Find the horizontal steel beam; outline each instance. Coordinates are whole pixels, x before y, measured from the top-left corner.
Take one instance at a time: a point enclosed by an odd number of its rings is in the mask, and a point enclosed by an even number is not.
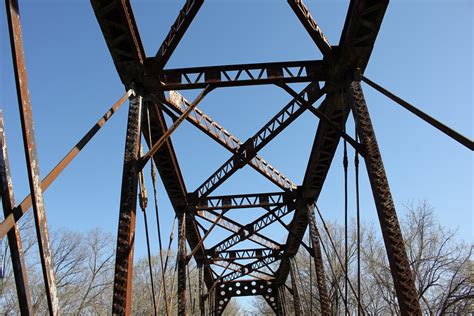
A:
[[[206,254],[208,255],[208,260],[212,262],[213,261],[229,261],[240,260],[257,259],[261,259],[273,256],[274,257],[280,255],[283,251],[273,249],[263,248],[257,248],[253,249],[244,249],[234,250],[218,251],[220,252],[210,250],[206,250]]]
[[[250,85],[273,84],[279,82],[291,83],[302,82],[325,81],[328,76],[325,64],[321,61],[315,60],[303,61],[276,62],[268,63],[244,64],[215,66],[172,69],[166,69],[159,73],[154,72],[150,67],[145,67],[145,72],[149,78],[150,76],[156,87],[151,86],[147,87],[151,90],[161,87],[164,90],[178,90],[203,88],[210,84],[219,87],[242,86]],[[154,58],[147,58],[147,64],[151,65],[156,62]]]
[[[225,210],[239,208],[254,208],[259,207],[266,208],[284,205],[295,201],[294,200],[289,193],[281,192],[277,192],[273,193],[263,193],[247,194],[233,195],[209,196],[200,200],[197,204],[193,204],[192,196],[189,200],[192,206],[200,210]]]

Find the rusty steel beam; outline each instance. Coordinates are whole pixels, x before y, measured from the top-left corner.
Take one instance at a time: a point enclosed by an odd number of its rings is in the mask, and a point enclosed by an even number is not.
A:
[[[266,248],[256,248],[254,249],[242,249],[234,250],[214,251],[211,249],[206,250],[206,254],[209,256],[208,259],[210,262],[217,261],[232,261],[239,260],[258,259],[262,259],[267,257],[276,256],[280,255],[283,250],[278,250]]]
[[[245,226],[242,225],[225,216],[220,216],[219,220],[219,214],[217,214],[211,210],[207,211],[197,211],[196,216],[212,223],[217,221],[217,225],[223,228],[236,234],[243,234],[245,230]],[[282,246],[269,238],[256,232],[248,236],[248,240],[249,239],[256,243],[268,248],[275,249],[279,250]]]
[[[324,269],[324,261],[322,255],[320,244],[321,241],[319,232],[314,214],[314,205],[302,205],[301,208],[306,208],[309,225],[309,233],[311,241],[312,247],[312,256],[314,261],[315,267],[316,278],[318,288],[318,292],[320,305],[322,315],[328,316],[332,314],[327,285],[326,276]]]
[[[297,284],[296,279],[296,274],[295,272],[296,268],[294,262],[294,257],[289,257],[290,264],[291,284],[293,292],[292,294],[293,298],[294,306],[295,316],[299,316],[302,315],[302,311],[299,293]]]
[[[50,315],[60,315],[58,300],[53,260],[50,247],[49,238],[42,191],[41,186],[41,181],[34,133],[32,112],[28,87],[28,80],[23,45],[19,8],[17,0],[6,0],[6,7],[10,38],[10,42],[13,62],[22,133],[27,167],[29,184],[32,200],[35,221],[36,233],[41,261],[45,290]]]
[[[129,64],[134,63],[142,66],[145,61],[145,53],[139,35],[132,8],[129,0],[91,0],[92,6],[115,66],[122,82],[126,88],[130,88],[134,82],[137,84],[136,80],[133,75],[129,70]]]
[[[213,251],[221,251],[226,250],[239,243],[249,238],[264,228],[267,227],[290,213],[294,210],[294,205],[284,205],[277,207],[273,208],[271,212],[268,212],[250,223],[244,226],[237,232],[222,240],[217,244],[210,249]]]
[[[171,27],[171,29],[159,49],[156,55],[155,64],[153,65],[154,69],[159,70],[163,69],[166,64],[190,25],[197,14],[204,1],[205,0],[187,0],[183,7],[180,11],[177,18]]]
[[[274,193],[265,193],[245,194],[233,195],[209,196],[200,200],[197,204],[193,204],[192,198],[190,201],[190,205],[200,210],[223,210],[261,207],[267,209],[271,207],[281,206],[289,203],[294,202],[289,193],[283,192],[276,192]]]
[[[321,30],[319,26],[305,5],[302,0],[288,0],[289,4],[306,30],[309,34],[319,49],[322,53],[324,57],[329,57],[331,54],[332,47],[328,40]]]
[[[219,124],[199,109],[195,108],[191,114],[187,118],[188,121],[224,147],[233,153],[239,153],[239,148],[244,144]],[[290,180],[264,159],[257,154],[249,163],[249,165],[283,190],[292,190],[296,189],[296,185]],[[191,103],[176,91],[169,91],[170,96],[169,99],[164,101],[165,106],[166,105],[177,113],[182,114],[188,109]]]
[[[126,138],[121,193],[117,241],[113,296],[112,312],[115,314],[121,314],[130,315],[132,303],[132,292],[133,260],[135,233],[136,211],[139,169],[140,145],[142,106],[142,96],[138,95],[131,99],[130,104],[128,118]]]
[[[143,64],[145,60],[145,54],[131,7],[130,0],[91,0],[91,3],[118,73],[125,87],[131,87],[133,83],[140,85],[140,78],[136,74],[136,69],[143,73]],[[158,151],[154,157],[159,173],[175,212],[185,208],[187,191],[185,187],[171,140],[169,140]],[[151,139],[154,144],[165,132],[167,128],[162,111],[157,105],[146,101],[151,123]],[[186,216],[186,230],[188,242],[191,248],[195,247],[200,239],[199,231],[193,216]],[[211,286],[214,280],[210,271],[206,266],[204,273],[205,282],[207,286]],[[196,253],[195,258],[198,262],[205,258],[204,249],[200,248]],[[142,130],[149,149],[153,145],[148,143],[150,138],[148,127]]]
[[[340,135],[333,125],[337,126],[339,130],[343,128],[349,113],[349,108],[342,95],[342,91],[329,93],[318,109],[334,124],[329,124],[325,121],[321,120],[318,126],[311,151],[310,156],[301,188],[297,192],[301,199],[308,201],[308,203],[312,203],[318,199],[320,193],[327,175],[338,145],[340,139]],[[285,243],[289,254],[296,254],[302,241],[305,232],[308,225],[308,221],[306,209],[297,207],[292,220],[289,225],[294,233],[289,235]],[[277,271],[276,278],[279,282],[284,282],[289,274],[289,262],[284,259]]]
[[[15,221],[12,228],[7,235],[16,287],[18,300],[20,311],[22,315],[33,315],[33,311],[31,301],[28,283],[27,270],[24,257],[21,238],[19,229]],[[0,195],[2,203],[3,211],[5,218],[13,214],[14,203],[14,196],[12,179],[11,179],[9,162],[4,125],[3,114],[0,110],[0,188],[1,190]]]
[[[394,285],[400,310],[403,315],[421,315],[421,311],[418,299],[418,296],[409,263],[401,230],[397,216],[383,162],[360,83],[355,81],[350,84],[348,94],[348,98],[351,105],[357,131],[366,152],[365,163],[374,198],[378,216],[381,228]]]
[[[166,130],[166,132],[162,135],[160,139],[154,143],[152,145],[148,152],[141,157],[140,162],[140,169],[142,169],[149,159],[154,156],[154,155],[160,148],[170,137],[171,135],[193,110],[214,87],[207,86],[198,96],[194,101],[188,108],[177,120],[173,122],[172,126]]]
[[[220,301],[228,302],[232,297],[258,296],[262,296],[275,311],[279,302],[277,301],[278,295],[278,289],[273,279],[263,280],[246,280],[237,280],[225,282],[219,282],[216,287],[216,300],[219,304]],[[223,314],[226,305],[222,304],[222,306],[225,306],[218,311]]]
[[[306,104],[311,104],[315,102],[323,95],[324,91],[319,88],[319,83],[311,83],[298,95],[308,103],[303,105],[298,99],[293,99],[268,122],[253,136],[246,141],[240,149],[240,154],[235,154],[229,159],[218,169],[202,184],[194,191],[194,195],[200,199],[208,195],[213,191],[239,169],[246,165],[259,151],[302,114],[307,108]],[[245,161],[240,158],[241,155],[245,157]]]
[[[102,127],[119,108],[132,93],[134,93],[133,90],[128,90],[98,121],[85,135],[47,175],[41,182],[41,188],[44,193],[48,188],[66,168]],[[0,225],[0,239],[4,237],[5,235],[25,213],[29,210],[32,205],[31,195],[28,195],[19,205],[15,207],[10,215],[6,216],[4,220]]]
[[[358,67],[363,71],[367,64],[382,22],[385,11],[388,5],[388,0],[351,0],[344,26],[339,43],[338,54],[332,53],[335,62],[328,81],[334,87],[329,91],[325,100],[319,108],[336,126],[343,127],[349,113],[347,105],[344,99],[342,89],[337,88],[337,81],[344,81],[347,73],[353,74]],[[340,134],[326,122],[321,121],[318,127],[305,174],[301,191],[302,197],[310,202],[317,201],[340,139]],[[308,221],[304,210],[297,208],[290,226],[297,234],[290,234],[286,242],[288,253],[296,252],[303,237]],[[285,281],[289,272],[289,263],[283,259],[275,277],[280,283]]]
[[[229,65],[173,69],[166,69],[158,74],[153,73],[152,69],[146,68],[144,72],[152,78],[145,85],[150,92],[155,91],[160,87],[165,90],[178,90],[203,88],[209,84],[219,87],[244,86],[250,85],[273,84],[279,82],[291,83],[302,82],[325,81],[327,78],[327,70],[325,65],[322,61],[316,60],[298,61]],[[148,58],[147,63],[152,64],[155,62],[154,58]]]
[[[388,6],[389,0],[351,0],[339,44],[341,51],[341,59],[353,70],[359,68],[364,71],[368,63],[369,58],[372,52],[376,38],[380,29],[385,12]]]

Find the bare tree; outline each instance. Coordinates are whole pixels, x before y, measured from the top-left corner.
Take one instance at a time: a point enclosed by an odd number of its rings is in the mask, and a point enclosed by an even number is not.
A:
[[[85,233],[81,233],[64,230],[52,231],[51,236],[54,265],[57,281],[58,294],[62,312],[66,314],[79,313],[94,313],[103,314],[110,309],[111,286],[113,278],[114,250],[113,237],[97,229]],[[37,248],[33,247],[36,242],[30,215],[19,228],[25,246],[24,251],[28,273],[28,279],[34,314],[47,314],[47,306]],[[2,251],[1,258],[3,275],[0,292],[0,314],[19,313],[14,280],[7,240],[2,240],[1,247]]]
[[[451,314],[468,314],[474,312],[474,284],[472,254],[473,246],[458,239],[455,232],[444,227],[437,221],[432,207],[424,201],[417,205],[407,204],[401,223],[411,268],[413,272],[423,312],[430,315]],[[365,312],[372,315],[396,315],[400,313],[383,242],[378,231],[373,226],[363,225],[361,229],[361,305]],[[327,255],[323,256],[333,314],[343,314],[346,307],[343,297],[345,280],[344,263],[344,227],[335,223],[327,223],[330,239],[324,228],[320,227],[321,239],[327,250]],[[306,250],[301,248],[296,258],[298,268],[297,285],[304,314],[319,313],[319,306],[314,267]],[[348,242],[348,256],[349,268],[347,272],[349,280],[347,308],[351,313],[357,310],[358,302],[356,295],[357,283],[357,260],[356,227],[353,222],[349,227]],[[254,303],[255,309],[262,313],[272,312],[263,299],[257,298]],[[291,303],[293,298],[288,297],[287,301]]]

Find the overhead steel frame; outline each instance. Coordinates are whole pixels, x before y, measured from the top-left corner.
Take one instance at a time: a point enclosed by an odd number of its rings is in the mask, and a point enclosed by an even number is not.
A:
[[[179,315],[186,314],[186,240],[197,263],[201,268],[204,282],[209,291],[207,295],[212,314],[221,314],[231,297],[246,295],[262,295],[278,315],[287,313],[280,302],[288,274],[292,272],[291,261],[301,245],[310,250],[316,264],[322,313],[327,315],[332,310],[325,295],[324,273],[316,223],[312,209],[319,196],[341,136],[347,138],[343,131],[348,115],[352,110],[361,144],[356,144],[364,156],[400,307],[402,314],[420,314],[420,309],[387,179],[363,95],[358,80],[367,64],[389,0],[351,0],[339,45],[331,45],[301,0],[287,0],[290,6],[324,56],[323,60],[169,69],[164,67],[200,8],[204,0],[187,0],[164,42],[154,58],[145,56],[129,0],[90,0],[120,78],[129,95],[132,88],[135,92],[130,102],[125,153],[119,220],[113,302],[113,313],[130,315],[133,266],[137,179],[141,166],[138,147],[142,133],[150,149],[168,130],[163,113],[176,118],[174,113],[183,114],[191,104],[175,90],[270,84],[277,84],[294,97],[280,112],[252,137],[243,143],[196,107],[186,119],[231,152],[233,156],[196,190],[190,194],[186,189],[170,138],[152,155],[179,221],[179,232],[178,287]],[[43,183],[39,182],[27,88],[26,74],[21,43],[18,6],[15,0],[7,0],[20,110],[27,115],[22,119],[32,195],[30,199],[34,210],[42,253],[43,269],[51,314],[59,314],[51,265],[41,194]],[[303,182],[299,187],[256,154],[305,110],[309,110],[321,119],[317,130]],[[26,277],[21,256],[21,244],[15,223],[28,208],[13,208],[13,193],[9,179],[5,142],[2,135],[1,175],[2,193],[5,215],[20,214],[2,225],[2,230],[8,231],[19,297],[26,305],[25,314],[30,310]],[[283,192],[213,197],[208,195],[239,169],[248,164],[281,188]],[[200,232],[208,233],[196,218],[208,220],[234,233],[230,238],[209,249],[205,249]],[[261,206],[267,213],[248,225],[242,225],[217,211]],[[278,221],[290,232],[283,246],[258,232]],[[229,250],[231,246],[249,238],[264,248]],[[300,94],[290,90],[286,83],[310,82]],[[140,128],[143,109],[147,110],[151,119],[150,129]],[[211,265],[224,266],[232,272],[217,276]],[[301,239],[310,223],[311,249]],[[294,217],[288,226],[280,218],[292,212]],[[325,99],[317,109],[311,105],[324,95]],[[280,261],[276,272],[269,264]],[[238,260],[255,260],[242,265]],[[319,82],[325,82],[324,87],[320,89]],[[254,279],[239,279],[252,275]],[[165,97],[164,91],[169,91],[169,98]]]

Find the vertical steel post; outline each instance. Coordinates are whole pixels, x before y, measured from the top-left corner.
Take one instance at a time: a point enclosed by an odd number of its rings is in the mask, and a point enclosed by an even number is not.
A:
[[[139,157],[142,101],[142,96],[136,96],[131,99],[129,108],[123,169],[121,193],[119,217],[115,268],[112,314],[130,315],[132,303],[132,287],[133,263],[136,212],[137,202],[138,178],[139,173],[138,166]]]
[[[41,179],[39,169],[39,164],[37,156],[30,99],[28,88],[28,81],[22,39],[22,34],[19,11],[18,0],[6,0],[7,19],[9,28],[12,56],[20,114],[24,147],[27,165],[29,183],[32,199],[36,230],[42,267],[43,276],[45,284],[45,289],[50,315],[59,315],[59,307],[53,261],[50,247],[41,186]]]
[[[311,240],[313,253],[312,255],[314,260],[317,283],[319,296],[320,300],[321,314],[324,315],[331,315],[331,309],[327,287],[326,277],[324,269],[323,259],[320,244],[320,235],[316,224],[316,220],[314,214],[314,205],[308,204],[306,207],[309,226],[309,233]]]
[[[21,238],[16,222],[7,234],[11,257],[20,311],[22,315],[31,315],[33,314],[28,283],[26,266],[24,260]],[[2,112],[0,110],[0,188],[1,190],[0,195],[2,202],[3,210],[5,218],[12,213],[14,206],[14,197],[13,186],[11,178],[10,171],[4,127],[3,116]]]
[[[294,304],[295,316],[303,315],[302,314],[301,306],[298,288],[296,281],[296,277],[295,268],[293,260],[295,260],[294,257],[290,257],[292,258],[289,258],[290,263],[290,267],[291,281],[293,293],[293,300]]]
[[[405,248],[404,242],[388,182],[379,148],[376,139],[375,134],[361,87],[360,82],[355,81],[350,84],[348,96],[356,124],[357,132],[360,138],[365,154],[365,162],[373,194],[384,241],[399,305],[400,309],[402,315],[421,315],[421,311],[419,303],[416,289]]]
[[[178,240],[178,281],[178,315],[182,316],[186,315],[186,229],[186,215],[184,211],[183,211],[178,214],[178,225],[179,229]]]

